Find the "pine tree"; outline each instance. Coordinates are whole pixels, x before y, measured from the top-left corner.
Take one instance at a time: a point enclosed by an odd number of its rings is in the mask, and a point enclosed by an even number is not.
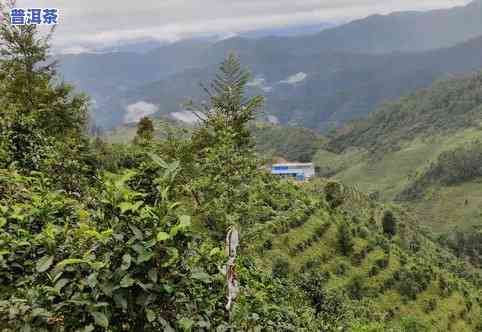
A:
[[[388,210],[389,211],[385,211],[382,222],[383,231],[387,236],[391,237],[395,235],[397,230],[397,221],[395,217],[392,212]]]
[[[192,137],[192,150],[197,162],[190,186],[197,195],[202,211],[209,211],[205,217],[206,223],[214,232],[218,231],[221,238],[228,224],[240,224],[250,222],[243,215],[247,212],[241,209],[246,203],[250,183],[257,175],[257,162],[253,141],[248,128],[249,121],[255,119],[255,113],[261,106],[263,102],[263,97],[245,98],[245,89],[250,76],[249,72],[241,68],[240,62],[236,56],[232,54],[221,64],[218,74],[209,87],[203,87],[209,98],[209,103],[195,105],[191,102],[187,105],[189,109],[197,114],[201,120],[201,125],[194,133]]]
[[[244,147],[248,146],[252,147],[252,143],[249,131],[247,127],[248,122],[254,119],[256,111],[264,104],[264,98],[260,96],[247,99],[245,95],[246,85],[251,77],[250,72],[242,68],[239,60],[236,55],[230,54],[222,64],[216,77],[211,83],[209,87],[202,85],[203,89],[209,97],[210,102],[199,105],[195,105],[191,102],[187,104],[187,108],[192,111],[201,118],[203,125],[198,133],[199,138],[206,139],[207,131],[211,130],[215,136],[223,131],[228,130],[235,134],[235,144],[239,147]]]
[[[154,126],[152,120],[148,117],[143,117],[140,121],[137,126],[137,130],[136,137],[134,141],[136,143],[147,142],[152,140],[154,136]]]
[[[352,252],[354,244],[350,227],[347,222],[342,222],[338,227],[337,237],[337,241],[339,249],[342,254],[342,255],[347,256]]]
[[[2,12],[0,24],[0,110],[0,134],[0,145],[7,150],[5,155],[21,167],[29,169],[37,169],[42,154],[47,153],[45,149],[59,140],[63,142],[82,139],[88,120],[87,108],[88,104],[86,96],[74,94],[71,86],[59,81],[56,71],[56,62],[49,60],[50,39],[54,30],[43,36],[34,25],[14,26],[10,25],[8,10],[16,5],[14,1],[0,7]],[[3,162],[10,163],[4,158]]]

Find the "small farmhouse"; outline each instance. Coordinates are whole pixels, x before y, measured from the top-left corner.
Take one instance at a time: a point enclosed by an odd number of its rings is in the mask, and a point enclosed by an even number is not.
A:
[[[279,163],[277,164],[273,164],[271,170],[271,174],[279,175],[285,177],[290,177],[295,179],[298,181],[304,181],[315,176],[315,169],[313,163]]]

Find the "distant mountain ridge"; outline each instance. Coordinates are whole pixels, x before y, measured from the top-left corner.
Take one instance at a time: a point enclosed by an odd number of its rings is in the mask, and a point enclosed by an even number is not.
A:
[[[266,84],[253,87],[253,92],[268,94],[268,111],[283,122],[323,129],[357,117],[363,117],[380,102],[394,98],[428,85],[439,76],[456,71],[466,72],[479,63],[480,51],[476,37],[482,35],[482,4],[479,0],[461,7],[423,12],[401,12],[388,15],[374,15],[310,35],[287,37],[244,38],[239,36],[216,42],[209,40],[188,40],[163,46],[144,54],[128,52],[104,54],[89,54],[67,55],[60,58],[61,72],[66,80],[74,83],[93,97],[98,105],[92,117],[101,125],[111,127],[121,123],[128,103],[144,100],[158,105],[161,113],[166,114],[181,110],[180,103],[185,96],[192,96],[200,81],[209,79],[214,67],[231,51],[237,52],[243,63],[251,68],[258,81]],[[281,82],[292,82],[291,77],[305,77],[295,84],[277,84]],[[458,56],[457,52],[463,52],[461,64],[448,58]],[[425,51],[425,55],[400,53]],[[173,87],[186,88],[190,90],[173,91]],[[442,47],[451,48],[446,50],[434,50]],[[170,79],[174,84],[161,81]],[[136,97],[145,98],[132,101]],[[465,42],[472,45],[460,45]]]
[[[453,75],[465,74],[482,69],[482,36],[456,46],[422,53],[402,53],[378,55],[332,52],[326,52],[315,55],[300,56],[281,54],[274,58],[269,49],[257,57],[246,55],[241,59],[253,71],[253,80],[250,84],[250,94],[264,94],[267,99],[265,110],[266,115],[276,117],[281,123],[307,127],[315,129],[326,129],[332,126],[338,126],[347,121],[364,117],[377,108],[382,103],[431,85],[434,80]],[[104,122],[119,121],[118,114],[129,105],[141,100],[158,106],[160,115],[167,116],[182,109],[181,105],[190,97],[200,100],[204,98],[198,82],[207,82],[213,77],[216,66],[212,65],[201,69],[194,68],[156,82],[151,82],[131,90],[109,101],[109,107],[99,114],[105,116]]]

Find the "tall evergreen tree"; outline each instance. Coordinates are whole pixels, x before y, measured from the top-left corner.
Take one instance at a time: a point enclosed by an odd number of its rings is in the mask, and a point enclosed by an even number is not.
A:
[[[154,133],[154,126],[152,120],[148,117],[143,117],[140,121],[137,126],[137,130],[135,139],[135,143],[147,142],[153,139]]]
[[[71,86],[63,82],[59,81],[55,67],[56,63],[49,58],[49,43],[53,30],[43,36],[34,25],[14,26],[10,24],[9,10],[15,6],[14,0],[7,3],[0,2],[2,12],[0,26],[0,109],[1,143],[8,151],[8,155],[19,164],[29,169],[38,169],[39,154],[45,153],[45,147],[56,141],[78,140],[83,134],[86,128],[88,117],[87,108],[88,104],[87,99],[84,95],[74,94]]]
[[[192,147],[197,164],[193,171],[197,173],[190,187],[196,192],[202,210],[212,211],[206,217],[206,224],[219,231],[219,237],[223,236],[227,224],[240,224],[249,222],[244,217],[244,207],[248,195],[249,185],[256,175],[257,164],[253,141],[248,128],[248,123],[255,118],[255,113],[261,106],[263,102],[263,97],[246,98],[245,89],[250,76],[249,72],[241,68],[238,58],[231,53],[226,60],[221,64],[219,72],[209,87],[203,86],[209,98],[209,102],[200,105],[188,104],[188,108],[196,113],[202,121],[200,127],[194,133],[192,137]]]
[[[264,103],[264,98],[260,96],[249,98],[245,96],[246,85],[251,77],[250,72],[242,68],[239,59],[235,54],[231,53],[221,65],[215,79],[211,82],[209,86],[201,85],[209,98],[209,102],[199,105],[195,105],[191,102],[186,106],[201,118],[203,125],[197,135],[205,139],[207,129],[212,131],[210,136],[217,135],[226,130],[232,131],[235,135],[235,144],[239,147],[253,146],[249,131],[247,127],[248,122],[254,119],[256,112]]]
[[[395,235],[397,230],[397,221],[392,211],[388,210],[384,212],[384,214],[382,222],[383,231],[387,236],[391,237]]]
[[[350,227],[347,222],[343,222],[339,224],[337,232],[337,239],[338,247],[343,256],[347,256],[352,252],[354,244],[352,235]]]

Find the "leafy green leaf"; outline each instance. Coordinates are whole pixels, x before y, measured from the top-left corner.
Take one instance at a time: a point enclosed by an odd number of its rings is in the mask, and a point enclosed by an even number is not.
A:
[[[179,224],[173,227],[170,232],[171,237],[172,237],[176,236],[179,232],[184,231],[191,226],[191,217],[186,215],[184,215],[179,218]]]
[[[155,312],[153,310],[147,309],[146,310],[146,317],[149,323],[152,323],[156,318]]]
[[[178,324],[182,331],[191,331],[194,325],[194,321],[190,319],[186,318],[183,318],[178,321]]]
[[[113,297],[116,304],[118,306],[122,307],[124,310],[127,309],[127,301],[122,293],[118,292],[116,293],[115,293]]]
[[[52,256],[44,256],[38,260],[36,266],[36,270],[41,273],[47,271],[50,267],[52,264],[54,260],[54,257]]]
[[[164,232],[159,232],[157,235],[157,240],[161,242],[170,239],[170,235]]]
[[[148,153],[149,157],[160,167],[165,169],[169,167],[169,165],[163,160],[158,156],[151,153]]]
[[[93,317],[96,324],[104,328],[108,328],[109,324],[109,321],[107,317],[104,313],[96,311],[92,312],[91,313],[91,314]]]
[[[134,278],[133,280],[129,275],[127,275],[123,277],[120,282],[120,286],[123,288],[127,288],[132,286],[135,282]]]
[[[119,204],[119,208],[121,209],[121,213],[126,213],[127,211],[131,211],[136,212],[144,203],[141,201],[139,201],[134,203],[128,202],[123,202]]]
[[[191,278],[198,280],[199,280],[205,283],[209,283],[211,282],[211,278],[210,275],[205,272],[196,272],[191,274]]]
[[[43,308],[34,308],[31,313],[32,317],[47,317],[51,315],[51,313],[45,309]]]
[[[63,279],[58,280],[55,285],[54,288],[58,292],[60,292],[64,286],[65,287],[70,281],[70,280],[66,278],[61,278]]]
[[[216,247],[212,249],[209,254],[211,257],[216,255],[222,252],[222,250],[220,248]]]
[[[144,236],[142,231],[137,227],[131,224],[129,224],[129,227],[137,239],[142,240],[143,240]]]
[[[89,326],[83,327],[85,328],[80,331],[84,332],[92,332],[96,329],[95,328],[92,324],[87,325]]]
[[[132,209],[133,206],[134,205],[129,202],[123,202],[119,204],[119,207],[121,211],[121,213],[124,213]]]
[[[150,269],[148,272],[149,279],[153,282],[156,283],[158,279],[158,274],[157,269],[153,268],[154,269]]]
[[[73,265],[80,264],[84,263],[89,264],[89,261],[82,259],[65,259],[57,264],[56,267],[60,268],[64,267],[68,265]]]
[[[137,264],[141,264],[150,260],[154,257],[154,253],[147,251],[146,251],[142,253],[137,257]]]
[[[131,260],[132,260],[130,255],[128,254],[124,254],[122,258],[122,261],[121,270],[128,270],[131,264]]]

